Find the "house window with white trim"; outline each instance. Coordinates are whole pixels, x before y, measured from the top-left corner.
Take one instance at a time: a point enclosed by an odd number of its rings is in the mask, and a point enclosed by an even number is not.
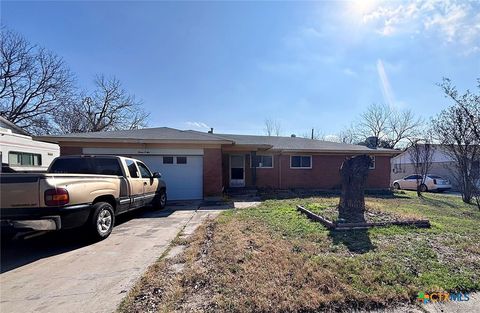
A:
[[[369,168],[371,170],[375,169],[375,156],[370,156],[371,160],[371,162]]]
[[[251,156],[251,161],[252,159],[251,166],[251,167],[264,168],[273,168],[273,156],[271,155],[257,155],[254,157],[255,156]]]
[[[300,168],[308,169],[312,168],[312,156],[291,156],[290,161],[290,167],[293,168]]]

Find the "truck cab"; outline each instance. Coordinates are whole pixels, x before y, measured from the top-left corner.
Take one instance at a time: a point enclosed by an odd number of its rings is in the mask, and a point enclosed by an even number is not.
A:
[[[97,239],[103,239],[109,236],[113,228],[115,217],[123,213],[145,206],[164,208],[167,200],[166,186],[159,173],[152,173],[144,163],[137,159],[117,156],[63,156],[55,159],[50,166],[46,174],[36,173],[28,174],[24,173],[0,174],[1,219],[2,227],[10,227],[14,229],[47,230],[57,230],[85,226],[89,233]]]

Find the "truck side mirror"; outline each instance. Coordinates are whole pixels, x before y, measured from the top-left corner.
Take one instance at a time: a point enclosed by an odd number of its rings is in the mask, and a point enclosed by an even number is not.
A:
[[[158,172],[154,172],[153,174],[153,178],[161,178],[161,174]]]

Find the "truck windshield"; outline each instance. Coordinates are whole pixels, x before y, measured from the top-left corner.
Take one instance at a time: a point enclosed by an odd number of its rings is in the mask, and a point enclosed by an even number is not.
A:
[[[55,160],[50,169],[49,173],[64,173],[87,174],[95,174],[110,175],[123,176],[122,171],[119,163],[117,159],[101,158],[95,158],[83,157],[81,158],[62,158]]]

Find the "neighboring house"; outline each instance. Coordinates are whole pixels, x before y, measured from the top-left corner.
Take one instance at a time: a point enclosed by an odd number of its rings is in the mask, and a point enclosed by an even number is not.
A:
[[[5,129],[9,129],[12,133],[17,134],[28,136],[29,136],[29,133],[20,127],[11,122],[4,118],[5,117],[0,116],[0,128]]]
[[[447,179],[452,183],[452,190],[458,190],[458,188],[454,177],[452,173],[455,169],[455,161],[449,154],[444,146],[440,145],[432,145],[433,152],[432,159],[432,163],[428,173],[437,175]],[[414,165],[411,159],[410,152],[411,147],[391,159],[391,166],[392,170],[391,179],[391,184],[395,180],[400,179],[412,174],[416,174]]]
[[[33,140],[24,130],[0,116],[0,156],[3,170],[9,170],[9,168],[19,172],[34,171],[46,171],[54,158],[60,156],[60,147],[56,144]]]
[[[385,149],[371,149],[364,146],[343,144],[295,137],[276,137],[205,133],[189,130],[185,131],[164,127],[133,130],[70,134],[59,136],[44,136],[38,138],[60,144],[62,154],[105,154],[131,156],[143,160],[151,169],[161,173],[167,184],[169,199],[197,199],[214,196],[220,196],[225,189],[238,187],[284,189],[296,188],[325,189],[340,188],[341,182],[339,169],[345,158],[355,155],[366,154],[373,156],[372,168],[367,181],[367,188],[380,189],[388,188],[390,183],[390,158],[400,152],[395,150]]]

